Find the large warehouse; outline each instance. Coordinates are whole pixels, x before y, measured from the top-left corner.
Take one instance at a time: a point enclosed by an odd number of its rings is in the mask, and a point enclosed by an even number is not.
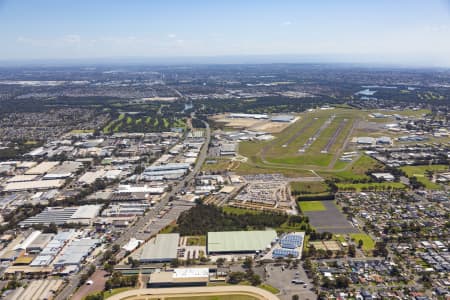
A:
[[[139,260],[142,263],[169,262],[177,258],[177,254],[180,235],[177,233],[172,233],[170,234],[159,234],[153,239],[148,242],[143,246]]]
[[[260,231],[240,231],[218,232],[208,232],[207,239],[207,250],[208,254],[231,253],[252,253],[270,248],[272,243],[276,240],[277,234],[275,230],[264,230]]]

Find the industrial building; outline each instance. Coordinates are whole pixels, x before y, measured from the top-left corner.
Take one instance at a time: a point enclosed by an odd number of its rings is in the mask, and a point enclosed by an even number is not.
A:
[[[223,156],[232,156],[236,155],[237,145],[236,143],[229,143],[227,144],[222,144],[220,147],[220,155]]]
[[[33,242],[26,247],[26,252],[32,254],[41,252],[53,238],[55,234],[47,233],[40,233],[33,241]]]
[[[35,257],[35,258],[30,265],[32,267],[42,267],[49,266],[55,258],[61,251],[66,244],[75,234],[75,230],[73,229],[68,231],[64,231],[60,232],[54,236],[52,240],[47,243],[46,247],[41,251],[39,255]]]
[[[83,205],[85,206],[73,207],[48,207],[42,212],[19,223],[20,227],[28,227],[36,224],[47,225],[53,223],[57,225],[61,225],[71,223],[79,223],[87,225],[91,223],[93,219],[97,216],[101,208],[101,205]]]
[[[43,162],[42,162],[38,165],[34,167],[31,168],[24,173],[27,175],[43,175],[45,174],[58,165],[59,165],[59,162],[53,161],[45,161]]]
[[[147,284],[147,288],[179,287],[200,286],[206,286],[209,281],[209,268],[177,268],[172,271],[167,271],[153,272],[150,276],[149,282]]]
[[[153,239],[148,242],[143,246],[139,260],[142,263],[169,262],[177,258],[177,252],[179,243],[180,235],[177,233],[173,233],[169,234],[159,234]]]
[[[39,180],[20,182],[15,182],[7,183],[4,187],[4,191],[9,192],[17,191],[38,190],[45,190],[59,188],[65,183],[65,181],[60,179],[54,179],[52,180]]]
[[[271,119],[272,122],[280,122],[287,123],[292,122],[295,118],[294,116],[290,115],[276,115],[278,116],[273,116]]]
[[[168,164],[156,166],[151,166],[146,168],[143,173],[144,180],[165,180],[163,179],[172,180],[181,178],[188,172],[190,165],[189,163],[168,163]]]
[[[130,185],[119,185],[117,190],[113,193],[121,195],[119,194],[137,193],[148,194],[159,195],[164,193],[165,191],[165,186],[151,187],[147,185],[138,185],[134,186]]]
[[[65,248],[63,253],[59,256],[54,264],[57,267],[70,265],[74,265],[79,266],[84,260],[92,251],[94,249],[100,244],[102,240],[96,239],[85,238],[87,239],[74,240]]]
[[[296,259],[300,259],[302,254],[303,245],[305,233],[303,232],[297,232],[293,233],[289,233],[284,235],[280,238],[279,243],[275,247],[272,252],[272,259],[283,258],[288,258],[288,257]]]
[[[277,234],[275,230],[263,230],[261,231],[239,231],[217,232],[208,232],[207,239],[207,250],[208,254],[244,253],[253,253],[264,250],[271,247],[271,244],[277,240]]]

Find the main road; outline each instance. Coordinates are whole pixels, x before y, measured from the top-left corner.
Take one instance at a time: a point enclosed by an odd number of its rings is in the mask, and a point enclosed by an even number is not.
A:
[[[208,122],[202,121],[205,126],[205,142],[202,147],[195,165],[192,171],[182,180],[172,187],[171,191],[167,193],[155,207],[127,229],[114,243],[122,247],[128,242],[130,238],[135,236],[137,232],[146,226],[150,220],[155,218],[168,203],[170,198],[178,193],[185,185],[193,180],[200,170],[206,158],[211,137],[211,132]],[[71,276],[68,283],[64,288],[57,296],[54,300],[65,300],[70,298],[76,290],[80,281],[81,276],[87,272],[87,266],[83,266],[78,274]],[[94,261],[94,265],[99,265],[103,259],[103,255],[99,255]],[[117,255],[117,261],[123,258],[125,252],[121,251]],[[111,245],[107,248],[107,249],[111,249]]]

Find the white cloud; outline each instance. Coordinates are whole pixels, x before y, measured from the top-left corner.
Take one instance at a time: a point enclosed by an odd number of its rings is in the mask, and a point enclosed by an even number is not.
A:
[[[289,21],[285,21],[280,24],[283,26],[289,26],[293,24],[293,22]]]
[[[169,35],[168,33],[168,38],[172,39],[176,38],[176,34],[170,33]]]

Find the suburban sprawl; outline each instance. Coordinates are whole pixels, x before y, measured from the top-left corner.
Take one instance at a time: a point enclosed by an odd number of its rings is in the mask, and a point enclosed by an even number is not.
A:
[[[0,68],[0,287],[2,299],[68,299],[83,300],[108,299],[193,299],[189,295],[206,293],[202,299],[363,299],[445,300],[450,298],[450,76],[449,70],[369,68],[341,65],[269,64],[265,65],[112,66]]]

